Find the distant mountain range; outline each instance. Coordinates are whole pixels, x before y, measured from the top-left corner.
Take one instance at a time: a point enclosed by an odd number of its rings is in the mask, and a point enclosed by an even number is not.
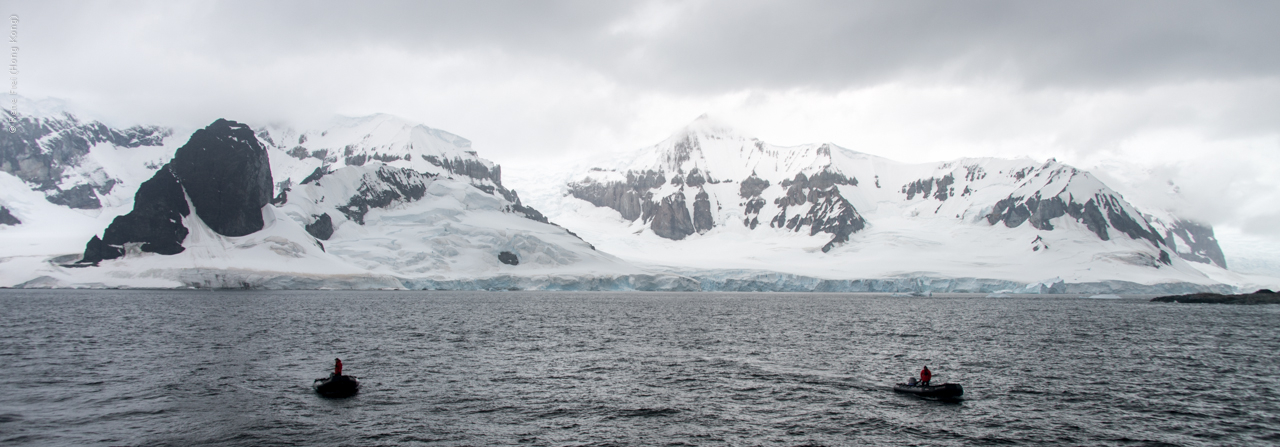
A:
[[[781,147],[753,138],[704,116],[657,144],[560,174],[560,185],[535,193],[532,203],[597,246],[620,257],[688,275],[707,285],[735,290],[791,290],[790,281],[839,290],[864,287],[847,283],[851,280],[890,280],[923,290],[973,290],[1006,286],[972,286],[976,283],[1010,281],[1032,285],[1061,283],[1057,290],[1073,289],[1070,284],[1091,284],[1080,291],[1099,289],[1097,284],[1125,281],[1147,284],[1217,282],[1228,265],[1210,227],[1160,210],[1144,213],[1090,173],[1059,162],[976,158],[921,164],[901,163],[826,143]],[[1116,285],[1125,290],[1147,289]]]
[[[462,137],[386,115],[339,119],[311,128],[219,120],[188,135],[164,126],[112,127],[53,106],[27,102],[28,115],[4,110],[4,126],[18,129],[0,136],[0,287],[378,288],[441,289],[950,291],[981,292],[1129,292],[1230,291],[1245,280],[1231,274],[1210,227],[1160,210],[1145,213],[1087,172],[1053,161],[966,159],[934,164],[904,164],[823,143],[779,148],[703,117],[656,145],[632,153],[626,159],[548,175],[529,204],[502,182],[502,168],[478,155]]]

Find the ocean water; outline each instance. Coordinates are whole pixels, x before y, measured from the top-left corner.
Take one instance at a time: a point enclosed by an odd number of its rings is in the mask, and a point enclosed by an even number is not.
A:
[[[931,297],[920,298],[835,294],[721,294],[484,292],[44,291],[0,290],[0,445],[564,445],[1280,445],[1280,306],[1156,304],[1137,299]],[[966,399],[954,403],[892,393],[891,387],[928,364],[936,380],[963,383]],[[362,383],[361,393],[348,399],[325,399],[310,390],[313,379],[325,376],[337,356]]]

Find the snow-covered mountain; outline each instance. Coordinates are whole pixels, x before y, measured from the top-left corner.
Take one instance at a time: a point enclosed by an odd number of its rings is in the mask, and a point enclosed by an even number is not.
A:
[[[542,170],[539,182],[522,182],[521,194],[504,184],[501,167],[480,157],[465,138],[387,115],[335,119],[317,125],[245,124],[221,120],[194,132],[159,126],[118,127],[79,118],[58,102],[21,100],[20,112],[3,111],[0,136],[0,287],[167,287],[696,290],[1135,292],[1225,291],[1258,283],[1228,271],[1211,229],[1162,209],[1139,209],[1093,175],[1055,161],[965,159],[942,163],[905,164],[827,144],[780,147],[747,137],[710,119],[700,119],[655,146],[558,175]]]
[[[784,147],[760,141],[703,116],[658,144],[563,175],[559,186],[533,190],[532,202],[552,219],[573,229],[598,247],[626,259],[692,275],[713,287],[754,289],[765,283],[806,282],[817,288],[853,289],[878,287],[849,281],[939,282],[916,286],[933,290],[975,290],[974,281],[990,281],[982,290],[1008,286],[1004,283],[1061,284],[1059,290],[1160,290],[1174,284],[1211,287],[1225,278],[1225,262],[1210,227],[1154,210],[1159,216],[1140,211],[1092,174],[1053,160],[970,158],[937,163],[905,164],[827,143]]]
[[[284,125],[251,126],[222,119],[182,139],[163,126],[118,130],[97,122],[83,123],[69,112],[30,116],[7,111],[5,126],[19,125],[31,128],[17,140],[3,140],[0,205],[6,218],[0,225],[0,286],[120,287],[410,288],[415,289],[604,289],[693,290],[697,283],[678,275],[651,272],[599,251],[521,202],[516,193],[502,185],[500,167],[478,156],[464,138],[385,115],[336,119],[316,129],[297,129]],[[77,188],[93,192],[100,205],[73,207],[58,198]]]

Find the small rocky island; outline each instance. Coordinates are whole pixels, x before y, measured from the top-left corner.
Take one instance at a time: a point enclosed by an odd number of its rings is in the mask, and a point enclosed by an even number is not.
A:
[[[1183,295],[1166,296],[1158,297],[1151,300],[1154,302],[1183,303],[1237,304],[1280,304],[1280,294],[1268,289],[1261,289],[1255,292],[1247,294],[1227,295],[1212,293],[1199,293]]]

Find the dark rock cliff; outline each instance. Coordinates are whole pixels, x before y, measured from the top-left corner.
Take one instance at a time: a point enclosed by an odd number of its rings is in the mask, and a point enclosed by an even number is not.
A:
[[[652,213],[651,208],[657,205],[653,200],[652,195],[648,190],[662,186],[667,182],[665,175],[659,171],[648,170],[644,171],[626,171],[626,182],[573,182],[568,185],[568,192],[574,197],[591,203],[596,206],[607,207],[619,212],[624,219],[633,221],[638,218]]]
[[[688,211],[685,198],[682,191],[664,198],[655,206],[649,209],[652,214],[644,216],[646,221],[650,221],[652,230],[659,236],[674,240],[680,240],[696,232],[696,229]]]
[[[171,163],[173,173],[182,184],[190,197],[196,213],[213,231],[226,236],[242,236],[261,230],[264,226],[260,209],[270,202],[273,188],[269,159],[266,151],[258,141],[254,132],[246,125],[220,118],[209,126],[194,133],[188,143],[178,149]]]
[[[190,214],[183,188],[171,171],[171,165],[165,165],[149,180],[141,184],[135,195],[134,208],[130,213],[116,217],[104,232],[102,238],[95,236],[88,242],[82,258],[78,263],[95,265],[103,260],[119,258],[125,254],[126,244],[139,243],[141,251],[170,255],[184,251],[182,244],[189,232],[181,220]]]
[[[10,210],[0,205],[0,225],[17,225],[22,224],[20,220],[11,214]]]

